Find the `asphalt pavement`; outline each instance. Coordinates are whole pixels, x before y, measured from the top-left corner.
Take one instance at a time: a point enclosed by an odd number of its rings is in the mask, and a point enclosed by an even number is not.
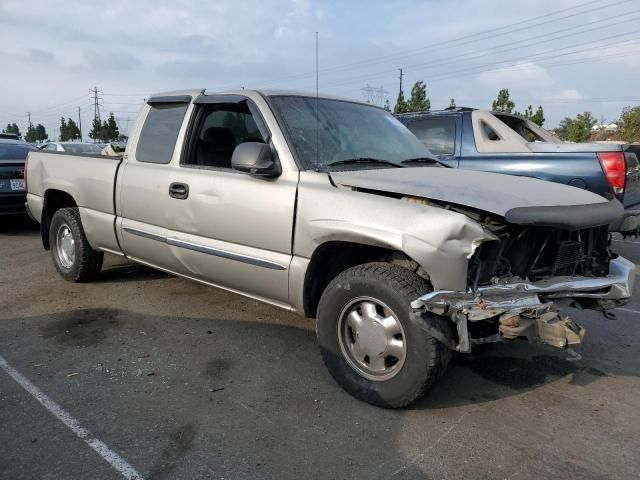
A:
[[[0,479],[116,479],[141,477],[151,479],[462,479],[625,479],[640,478],[640,295],[609,319],[593,312],[575,312],[574,318],[588,329],[584,343],[577,348],[583,359],[574,362],[565,352],[519,342],[486,346],[471,356],[457,355],[438,386],[413,407],[395,411],[380,409],[353,399],[334,383],[322,364],[310,320],[239,296],[109,257],[99,281],[83,284],[66,283],[56,274],[48,253],[42,249],[38,230],[27,222],[0,220]],[[636,263],[640,262],[640,240],[614,241],[615,250]]]

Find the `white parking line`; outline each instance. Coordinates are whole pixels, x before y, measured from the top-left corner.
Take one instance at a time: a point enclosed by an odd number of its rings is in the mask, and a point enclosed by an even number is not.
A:
[[[620,310],[626,312],[638,314],[640,314],[640,311],[631,309],[623,308],[616,308],[616,310]]]
[[[129,480],[142,480],[143,476],[139,473],[121,457],[104,443],[98,439],[93,437],[89,431],[80,425],[80,423],[62,408],[62,407],[52,400],[12,366],[0,355],[0,367],[31,395],[42,404],[42,405],[96,452],[125,478]]]

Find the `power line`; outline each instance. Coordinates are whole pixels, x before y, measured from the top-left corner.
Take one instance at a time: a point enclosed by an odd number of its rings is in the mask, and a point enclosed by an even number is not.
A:
[[[457,63],[460,59],[467,57],[474,60],[479,57],[484,57],[515,50],[519,50],[525,47],[535,46],[552,41],[598,30],[602,28],[606,28],[629,22],[636,21],[639,17],[628,18],[630,14],[639,13],[640,9],[623,14],[605,18],[572,27],[567,28],[512,42],[511,42],[503,48],[493,49],[489,51],[485,49],[473,51],[447,58],[442,61],[434,61],[411,65],[408,66],[409,69],[418,67],[429,66],[430,68],[434,66],[440,66],[453,63]],[[626,17],[622,21],[576,32],[550,37],[548,36],[558,33],[563,33],[570,30],[608,21],[621,17]],[[631,31],[614,36],[616,37],[628,35],[637,32]],[[535,39],[544,39],[544,40],[528,43]],[[525,45],[517,45],[523,43]],[[570,47],[562,47],[562,49]]]
[[[37,114],[50,112],[72,104],[76,104],[80,101],[86,98],[84,95],[83,96],[74,98],[75,99],[70,100],[54,105],[37,109],[32,109],[31,112]]]
[[[637,21],[639,17],[635,17],[631,18],[627,18],[618,22],[594,28],[546,39],[526,46],[530,47],[545,43],[549,41],[598,30],[602,28],[607,28],[621,24],[630,22]],[[376,73],[367,75],[363,75],[359,77],[351,78],[348,80],[331,83],[327,84],[327,86],[332,87],[347,85],[365,80],[369,80],[373,78],[378,78],[381,76],[389,76],[390,71],[383,71]],[[491,62],[485,65],[466,67],[460,70],[456,70],[446,73],[448,79],[450,73],[463,73],[471,69],[483,68],[487,66],[513,61],[513,59],[509,60],[503,60],[495,62]],[[628,32],[610,37],[604,37],[607,38],[624,36],[637,32]],[[430,67],[437,65],[437,62],[432,62],[422,65]],[[518,58],[521,61],[529,57]],[[496,54],[492,50],[489,54]],[[427,80],[429,81],[433,81],[433,77]],[[600,20],[610,20],[611,18]],[[416,71],[420,71],[419,67]],[[518,49],[522,48],[522,46],[517,48]],[[510,48],[504,51],[511,50]],[[563,48],[558,49],[562,50]]]
[[[499,71],[506,69],[513,71],[508,67],[518,67],[524,61],[528,61],[529,57],[522,59],[513,59],[486,65],[480,69],[473,68],[469,69],[450,72],[445,73],[439,76],[433,77],[428,80],[431,82],[448,79],[460,76],[472,75],[478,73],[484,73],[492,71]],[[610,54],[589,57],[581,59],[575,59],[572,63],[562,62],[561,64],[583,63],[583,59],[587,63],[595,59],[616,58],[620,56],[627,56],[626,52],[623,51],[624,55]],[[540,62],[537,62],[533,65],[542,66],[548,66],[559,65],[556,63],[544,63],[545,60],[553,60],[568,55],[576,53],[574,52],[566,52],[554,55],[549,55]],[[500,68],[498,64],[508,62],[513,62]]]
[[[335,73],[356,68],[360,68],[365,65],[373,65],[412,56],[435,48],[450,48],[499,37],[515,32],[519,32],[544,25],[554,23],[559,21],[617,5],[629,2],[633,0],[620,0],[580,12],[574,10],[603,1],[604,0],[593,0],[588,2],[560,10],[547,14],[531,18],[492,29],[439,42],[409,50],[402,53],[391,54],[368,59],[357,62],[353,62],[323,69],[322,73],[326,74]],[[281,77],[282,81],[287,82],[292,80],[312,76],[312,71],[286,77]],[[520,25],[551,16],[556,16],[556,18],[517,29],[511,28]],[[559,17],[557,17],[557,13],[561,13],[573,10],[571,14]],[[511,29],[506,31],[500,32],[500,30]]]

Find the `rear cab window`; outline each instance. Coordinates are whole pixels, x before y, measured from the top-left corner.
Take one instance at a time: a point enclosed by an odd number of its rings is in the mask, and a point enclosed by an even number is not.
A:
[[[413,120],[407,125],[411,132],[435,155],[444,156],[449,156],[454,155],[455,148],[456,122],[455,118],[442,116],[432,116],[434,117],[421,118]]]
[[[25,160],[27,156],[30,151],[36,151],[37,149],[28,144],[14,143],[8,143],[0,142],[0,160]]]
[[[136,160],[140,162],[163,164],[167,164],[171,161],[180,130],[189,104],[187,103],[160,103],[151,105],[140,133],[136,149]]]

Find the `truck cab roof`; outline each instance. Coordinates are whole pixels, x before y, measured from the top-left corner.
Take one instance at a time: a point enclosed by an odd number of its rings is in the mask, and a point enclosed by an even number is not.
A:
[[[178,90],[155,93],[148,98],[147,102],[162,99],[167,99],[180,97],[185,101],[189,99],[187,97],[195,98],[201,95],[207,96],[222,95],[235,95],[250,96],[255,94],[266,97],[277,96],[293,96],[315,98],[316,92],[291,89],[274,89],[270,88],[264,89],[242,89],[219,91],[210,90],[205,88],[193,89]],[[323,93],[319,93],[317,98],[342,101],[367,105],[374,107],[381,108],[362,101],[351,99],[353,98],[344,97]]]

